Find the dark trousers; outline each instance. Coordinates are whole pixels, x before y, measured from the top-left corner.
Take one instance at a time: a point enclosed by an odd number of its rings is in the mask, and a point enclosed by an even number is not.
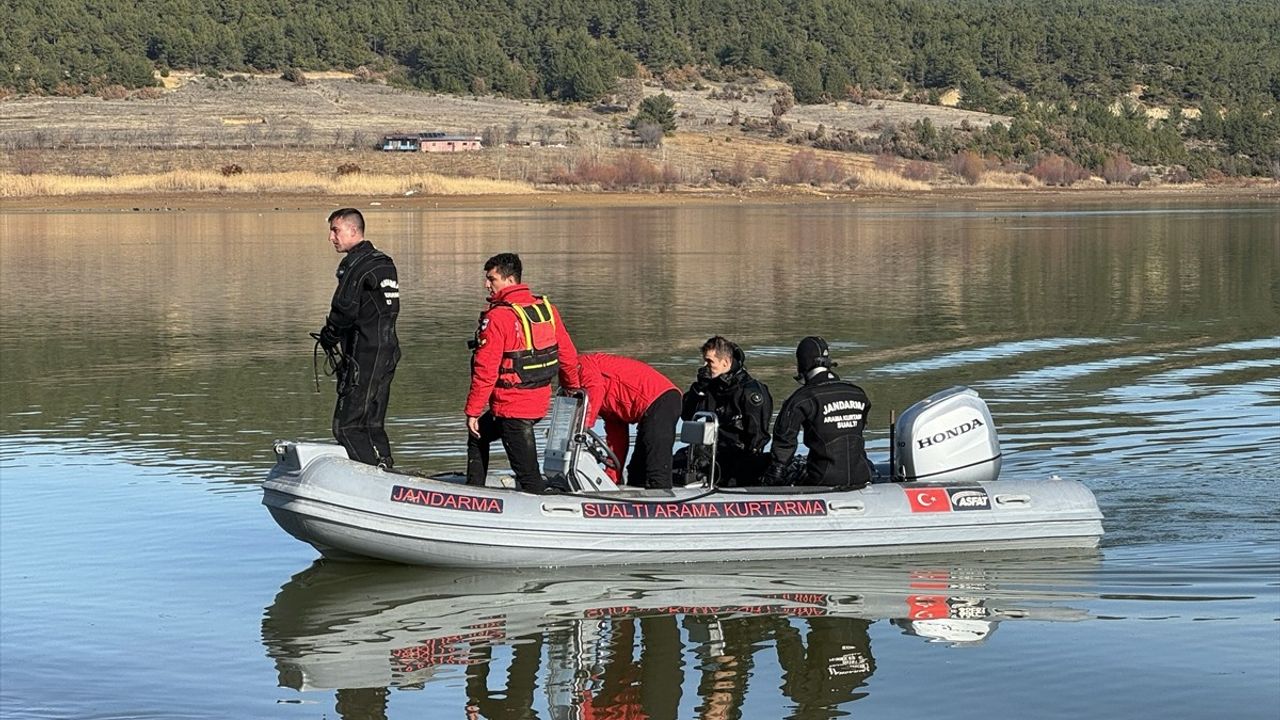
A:
[[[394,465],[384,423],[394,371],[375,372],[372,368],[353,367],[340,374],[337,386],[338,395],[333,416],[332,428],[335,439],[345,448],[352,459],[371,465],[380,465],[389,469]]]
[[[647,488],[672,488],[672,456],[677,424],[681,409],[681,395],[678,390],[672,389],[661,395],[650,405],[637,425],[636,445],[627,467],[628,485],[643,485]]]
[[[491,442],[501,440],[519,489],[529,492],[542,492],[545,488],[545,480],[540,471],[533,428],[537,420],[506,418],[498,418],[488,411],[479,418],[479,438],[468,434],[467,445],[467,485],[481,486],[485,484],[488,471]]]

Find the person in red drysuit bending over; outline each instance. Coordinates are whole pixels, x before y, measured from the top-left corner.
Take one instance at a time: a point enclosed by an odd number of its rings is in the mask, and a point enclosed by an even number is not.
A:
[[[672,457],[677,422],[681,412],[681,394],[676,385],[652,366],[635,359],[603,353],[586,353],[579,355],[579,386],[586,390],[588,399],[586,426],[591,427],[599,416],[604,419],[607,443],[622,464],[626,459],[629,443],[629,424],[637,424],[636,448],[627,467],[628,485],[669,490],[672,486]],[[615,482],[621,484],[618,471],[610,468],[608,473]]]

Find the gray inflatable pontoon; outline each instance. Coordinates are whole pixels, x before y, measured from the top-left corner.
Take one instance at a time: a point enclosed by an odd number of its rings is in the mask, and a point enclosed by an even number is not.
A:
[[[864,556],[970,551],[1096,547],[1103,532],[1102,517],[1093,494],[1080,482],[1058,479],[998,480],[1000,454],[990,414],[976,392],[959,386],[936,394],[908,409],[898,423],[894,459],[880,471],[901,481],[877,483],[853,490],[807,487],[714,488],[711,481],[668,491],[619,488],[610,481],[597,462],[603,444],[582,427],[582,396],[555,398],[544,453],[544,473],[567,492],[538,496],[510,489],[510,478],[491,477],[487,487],[466,486],[457,475],[423,478],[386,471],[350,460],[339,445],[279,441],[275,446],[278,462],[263,485],[263,501],[282,528],[329,558],[378,560],[439,567],[525,567]],[[705,416],[682,427],[681,440],[711,449],[716,435],[714,416]]]

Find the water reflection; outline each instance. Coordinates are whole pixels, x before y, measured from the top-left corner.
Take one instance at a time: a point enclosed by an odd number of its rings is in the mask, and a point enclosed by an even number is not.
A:
[[[1075,621],[1089,616],[1071,605],[1098,566],[1094,554],[1049,558],[1003,554],[963,560],[945,559],[815,561],[790,567],[755,564],[505,572],[443,571],[391,566],[318,563],[289,580],[266,611],[261,634],[284,687],[302,691],[335,690],[337,713],[345,720],[386,717],[391,688],[411,689],[433,682],[464,681],[467,718],[542,717],[567,720],[610,718],[741,717],[750,687],[779,688],[793,718],[830,718],[846,714],[848,704],[868,695],[867,680],[877,671],[868,628],[886,620],[900,633],[936,643],[967,645],[988,641],[999,623],[1008,620]]]
[[[1036,426],[1084,419],[1123,434],[1146,417],[1081,404],[1082,397],[1127,403],[1127,394],[1156,394],[1170,384],[1197,390],[1210,383],[1248,382],[1273,397],[1278,368],[1271,363],[1280,313],[1276,276],[1280,219],[1274,203],[1240,202],[1194,209],[1152,202],[1017,207],[959,201],[924,207],[856,203],[532,210],[472,209],[370,212],[371,233],[398,260],[406,304],[399,323],[406,358],[398,371],[388,431],[405,463],[432,472],[456,469],[465,432],[457,419],[466,389],[468,355],[463,344],[484,301],[477,268],[493,253],[512,249],[526,255],[526,275],[536,288],[556,299],[580,347],[633,355],[659,366],[682,386],[693,378],[699,344],[713,332],[728,335],[748,349],[754,373],[782,396],[791,385],[793,344],[806,333],[825,335],[849,376],[861,381],[873,397],[873,441],[884,440],[888,413],[951,384],[981,385],[1033,402]],[[5,348],[0,434],[99,440],[162,451],[174,458],[246,467],[233,481],[256,484],[276,438],[326,438],[333,393],[315,393],[308,336],[327,309],[335,259],[324,242],[324,212],[210,212],[171,214],[0,214],[0,338]],[[1068,432],[1029,438],[1034,446],[1075,442]],[[59,287],[55,303],[25,287]],[[1233,427],[1257,427],[1256,417],[1244,417]]]

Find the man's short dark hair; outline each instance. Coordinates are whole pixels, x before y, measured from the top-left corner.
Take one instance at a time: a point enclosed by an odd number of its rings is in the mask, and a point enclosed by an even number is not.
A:
[[[363,236],[365,228],[365,222],[362,214],[358,209],[352,208],[342,208],[332,212],[328,218],[328,221],[331,225],[335,219],[340,219],[352,224],[359,233]]]
[[[732,342],[721,336],[717,335],[710,338],[701,346],[701,353],[705,355],[709,350],[719,357],[727,359],[733,359],[735,346]]]
[[[522,263],[518,255],[514,253],[501,253],[488,259],[483,268],[486,272],[495,268],[503,277],[509,277],[514,278],[517,282],[521,282],[522,270]]]

